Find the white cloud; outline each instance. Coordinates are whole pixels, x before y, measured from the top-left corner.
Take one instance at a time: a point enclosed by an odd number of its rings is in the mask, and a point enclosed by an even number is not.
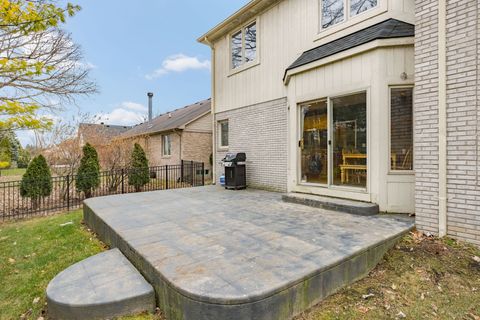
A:
[[[88,61],[79,61],[75,63],[79,68],[87,70],[97,69],[98,67],[98,66]]]
[[[119,106],[119,108],[127,109],[129,110],[141,112],[147,112],[148,110],[148,108],[142,104],[128,101],[124,101],[126,102],[122,102]]]
[[[190,70],[210,70],[211,64],[210,60],[201,60],[197,57],[188,56],[183,54],[178,54],[169,57],[162,62],[162,67],[145,76],[149,80],[151,80],[172,72],[181,73]]]
[[[100,113],[95,116],[96,122],[98,123],[102,122],[106,124],[115,125],[124,125],[128,126],[138,124],[145,121],[147,108],[141,104],[126,101],[121,103],[114,109],[110,112],[106,113]]]

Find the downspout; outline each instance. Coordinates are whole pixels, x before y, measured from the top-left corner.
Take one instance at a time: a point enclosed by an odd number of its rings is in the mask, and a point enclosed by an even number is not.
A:
[[[447,12],[446,5],[446,0],[439,0],[438,15],[438,55],[439,59],[438,66],[439,71],[438,80],[438,88],[439,138],[439,176],[438,180],[439,186],[439,236],[444,238],[447,234],[447,164],[447,61],[446,52],[447,48],[446,33],[446,26],[447,20],[446,16]]]
[[[216,140],[216,135],[217,129],[216,131],[215,108],[215,47],[206,36],[203,41],[211,48],[211,88],[211,98],[212,132],[212,147],[213,145],[212,152],[212,182],[215,186],[217,180],[216,179],[216,166],[217,168],[216,159],[216,151],[217,147]]]

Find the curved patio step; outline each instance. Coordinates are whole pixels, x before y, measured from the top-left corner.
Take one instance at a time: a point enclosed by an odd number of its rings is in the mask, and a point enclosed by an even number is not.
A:
[[[377,204],[358,201],[337,198],[314,195],[298,193],[289,193],[282,196],[283,201],[291,203],[300,204],[312,207],[321,208],[328,210],[337,211],[358,215],[367,216],[375,215],[379,213],[379,207]]]
[[[131,315],[147,311],[152,313],[155,308],[155,294],[153,288],[118,249],[114,249],[93,256],[75,264],[58,274],[49,284],[46,291],[49,316],[53,319],[109,319],[120,316]]]

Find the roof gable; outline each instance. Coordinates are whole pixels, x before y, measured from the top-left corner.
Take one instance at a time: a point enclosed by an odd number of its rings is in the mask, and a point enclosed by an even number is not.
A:
[[[182,127],[211,111],[211,98],[185,107],[168,112],[156,117],[150,121],[141,124],[134,127],[122,135],[121,138],[126,138],[163,132],[178,129],[182,129]]]

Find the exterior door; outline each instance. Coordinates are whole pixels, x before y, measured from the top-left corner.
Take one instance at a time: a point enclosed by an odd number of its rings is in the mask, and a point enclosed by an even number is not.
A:
[[[331,99],[332,117],[332,149],[331,147],[333,168],[332,173],[332,184],[336,186],[342,186],[366,188],[367,184],[367,121],[366,92],[340,97]]]
[[[300,157],[301,167],[301,183],[323,184],[324,185],[328,184],[328,126],[328,107],[327,100],[323,100],[301,106],[301,138],[300,143],[301,153]]]
[[[366,92],[322,100],[301,105],[301,137],[299,142],[300,152],[300,182],[305,183],[329,186],[366,188],[367,184],[367,119]]]

